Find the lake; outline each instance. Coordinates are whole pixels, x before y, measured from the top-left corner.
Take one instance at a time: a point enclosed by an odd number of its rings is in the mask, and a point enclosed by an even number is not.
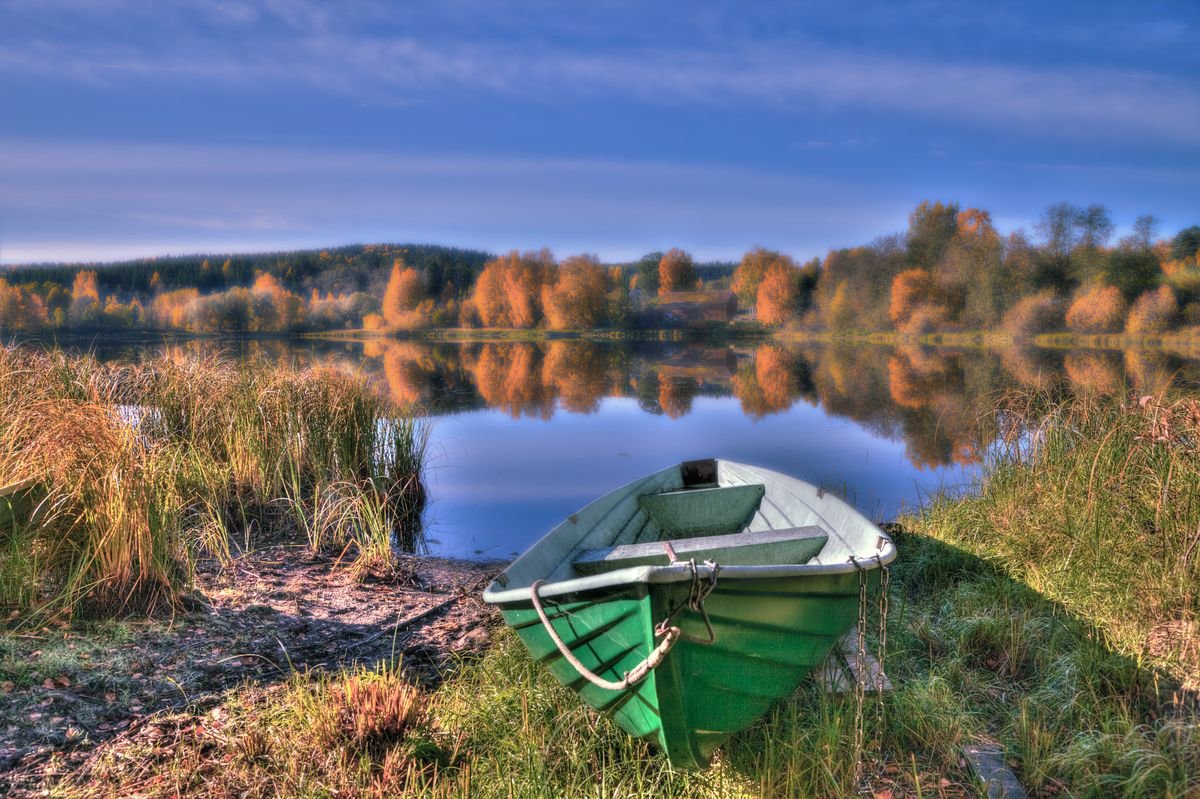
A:
[[[998,434],[992,412],[1001,396],[1012,391],[1111,392],[1200,385],[1200,362],[1160,351],[1065,350],[1015,347],[1001,350],[863,344],[710,343],[691,341],[603,341],[565,340],[477,342],[268,340],[66,344],[106,359],[129,358],[173,346],[209,353],[216,348],[242,359],[287,359],[304,365],[333,361],[366,370],[400,403],[418,403],[429,413],[432,428],[426,520],[428,548],[432,554],[473,558],[509,558],[525,549],[563,518],[606,492],[664,466],[686,459],[718,457],[757,464],[802,478],[845,496],[871,518],[883,521],[939,492],[969,490]]]

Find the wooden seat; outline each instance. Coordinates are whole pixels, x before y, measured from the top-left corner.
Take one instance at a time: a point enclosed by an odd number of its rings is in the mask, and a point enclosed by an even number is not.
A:
[[[789,565],[805,563],[820,552],[828,540],[827,532],[816,526],[801,527],[713,536],[705,536],[586,550],[573,561],[573,568],[581,575],[591,575],[636,566],[662,566],[671,563],[668,542],[678,560],[712,560],[723,566],[738,565]]]
[[[667,536],[711,536],[737,533],[748,524],[761,503],[765,490],[762,484],[739,485],[685,489],[639,496],[639,505]]]

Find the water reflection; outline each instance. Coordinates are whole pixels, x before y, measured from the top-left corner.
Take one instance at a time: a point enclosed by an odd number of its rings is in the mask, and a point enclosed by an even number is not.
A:
[[[884,519],[933,492],[970,482],[996,433],[989,412],[1003,393],[1017,389],[1107,393],[1200,385],[1200,362],[1161,351],[1054,350],[1029,347],[994,350],[851,344],[708,344],[699,342],[519,341],[458,343],[378,340],[368,342],[276,341],[133,343],[96,351],[100,357],[136,358],[149,349],[207,353],[216,348],[246,359],[286,359],[302,366],[333,361],[365,369],[400,403],[418,403],[436,417],[429,522],[436,553],[506,556],[527,546],[557,521],[608,490],[672,462],[693,457],[730,457],[785,471],[843,493],[871,515]]]

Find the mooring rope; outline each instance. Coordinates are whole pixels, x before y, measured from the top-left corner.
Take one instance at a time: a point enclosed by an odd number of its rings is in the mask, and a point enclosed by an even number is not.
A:
[[[622,691],[638,683],[660,664],[681,636],[681,629],[677,626],[670,626],[661,631],[663,639],[642,662],[627,672],[620,681],[607,680],[591,671],[572,653],[554,629],[543,607],[538,591],[545,580],[537,580],[531,585],[530,594],[533,605],[547,632],[561,654],[576,670],[580,675],[599,688],[615,691]]]

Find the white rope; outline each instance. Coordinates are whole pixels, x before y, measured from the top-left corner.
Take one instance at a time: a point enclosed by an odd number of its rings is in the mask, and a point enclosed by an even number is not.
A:
[[[543,580],[533,582],[530,591],[532,603],[547,632],[561,654],[576,670],[582,676],[594,685],[603,689],[615,691],[622,691],[638,683],[660,664],[677,641],[681,634],[680,628],[676,626],[667,627],[663,634],[663,639],[642,662],[626,673],[622,680],[613,682],[603,678],[588,669],[571,651],[557,634],[544,610],[538,592]]]

